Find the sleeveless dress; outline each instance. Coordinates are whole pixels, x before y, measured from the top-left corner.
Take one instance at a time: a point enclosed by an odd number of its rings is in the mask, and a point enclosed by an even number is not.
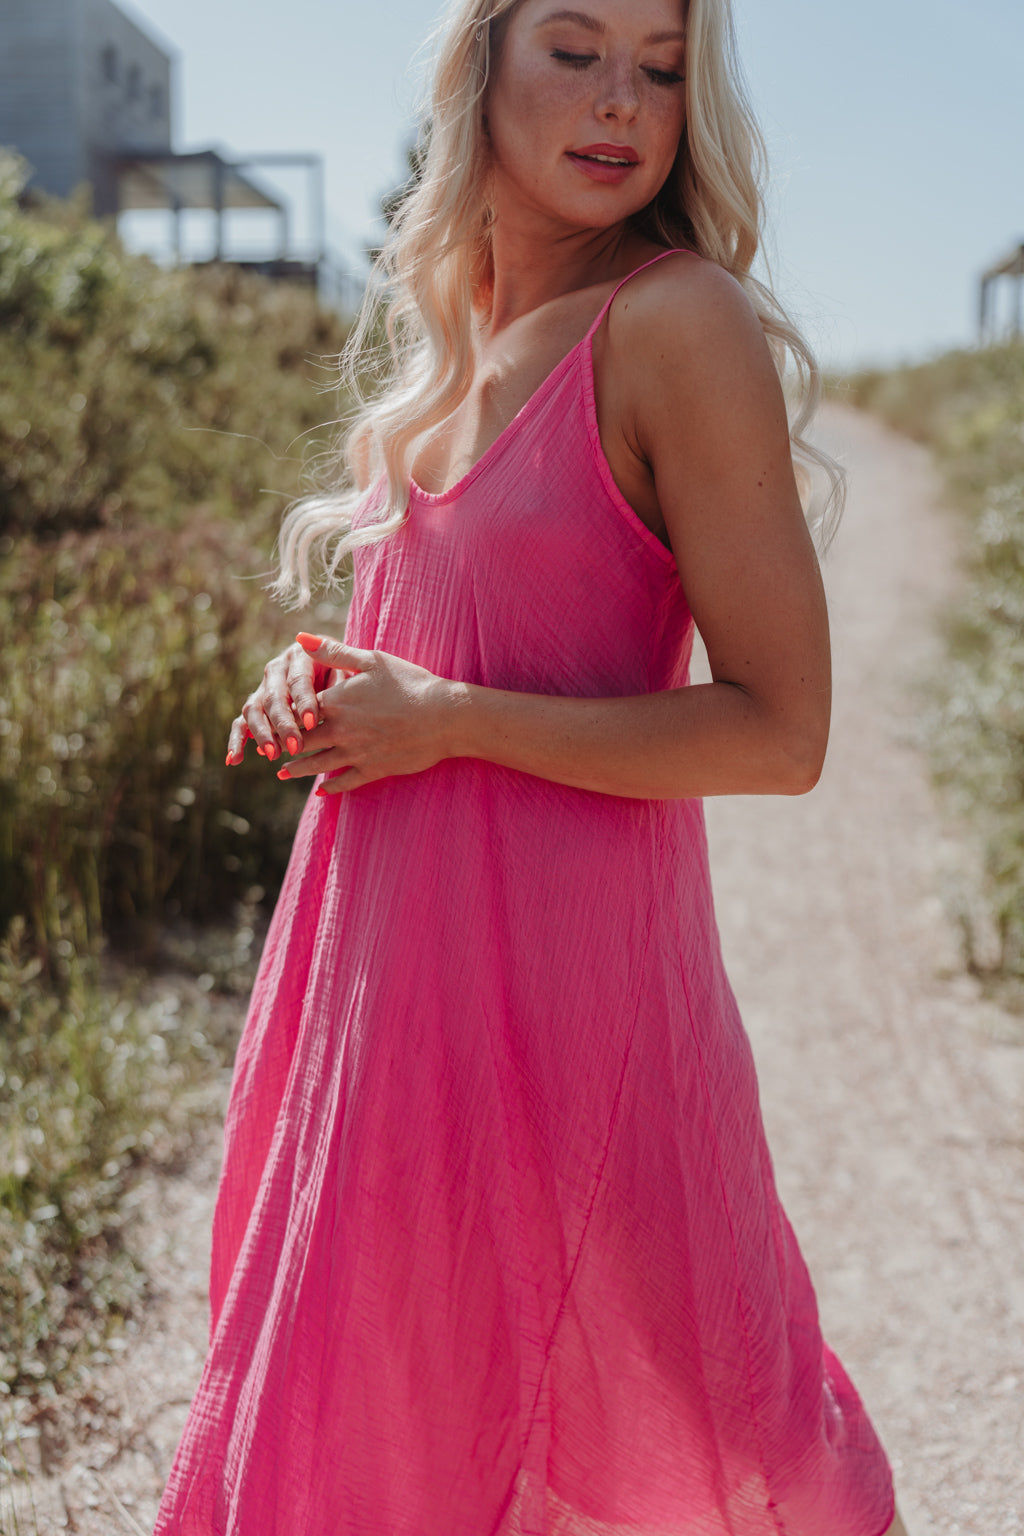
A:
[[[263,958],[235,1071],[214,1233],[211,1348],[156,1525],[157,1536],[882,1536],[894,1513],[888,1463],[852,1385],[820,1336],[814,1292],[773,1183],[751,1054],[721,963],[700,801],[639,801],[575,789],[465,758],[307,804]],[[443,495],[412,488],[408,525],[395,537],[357,550],[348,640],[477,684],[550,695],[625,696],[686,685],[693,626],[672,558],[619,494],[599,442],[591,344],[612,300],[471,471]]]

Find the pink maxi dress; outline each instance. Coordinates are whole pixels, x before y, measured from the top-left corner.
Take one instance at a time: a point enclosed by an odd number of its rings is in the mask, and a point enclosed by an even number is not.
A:
[[[475,760],[447,760],[427,771],[307,804],[263,959],[236,1068],[214,1233],[211,1348],[156,1525],[157,1536],[882,1536],[894,1512],[888,1463],[852,1385],[821,1337],[812,1285],[775,1190],[750,1049],[720,959],[700,801],[639,801],[573,789]],[[357,551],[348,639],[482,685],[552,695],[634,695],[686,684],[693,626],[672,558],[619,494],[599,444],[591,340],[609,305],[465,478],[442,495],[412,489],[408,525],[396,536]]]

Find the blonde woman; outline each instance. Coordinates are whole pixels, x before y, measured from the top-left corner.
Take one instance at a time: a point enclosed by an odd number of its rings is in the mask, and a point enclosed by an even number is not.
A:
[[[309,635],[272,663],[230,732],[230,763],[250,738],[284,778],[316,779],[267,945],[236,1070],[214,1239],[211,1351],[159,1517],[157,1536],[876,1536],[898,1530],[887,1461],[852,1385],[821,1339],[812,1287],[774,1188],[750,1052],[721,964],[708,878],[701,796],[808,791],[819,775],[829,724],[829,653],[825,603],[792,463],[807,448],[788,422],[777,370],[787,352],[808,365],[800,339],[749,270],[759,244],[758,141],[732,66],[728,0],[458,0],[440,42],[426,164],[385,251],[393,374],[355,422],[338,491],[295,509],[284,531],[281,590],[307,595],[314,561],[353,558],[353,596],[345,641]],[[713,682],[686,686],[694,623],[705,638]]]

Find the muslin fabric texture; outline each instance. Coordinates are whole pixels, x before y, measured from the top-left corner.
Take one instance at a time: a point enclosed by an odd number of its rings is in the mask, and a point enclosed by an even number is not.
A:
[[[642,801],[580,791],[472,759],[307,803],[264,955],[234,1076],[214,1234],[211,1348],[156,1525],[156,1536],[881,1536],[893,1514],[888,1463],[851,1383],[821,1339],[814,1291],[774,1186],[751,1054],[721,963],[699,801]],[[544,695],[631,696],[686,685],[693,626],[672,557],[621,498],[601,449],[594,398],[591,340],[609,305],[470,472],[443,495],[412,489],[408,524],[398,535],[358,551],[347,637],[357,646],[394,652],[449,678]]]

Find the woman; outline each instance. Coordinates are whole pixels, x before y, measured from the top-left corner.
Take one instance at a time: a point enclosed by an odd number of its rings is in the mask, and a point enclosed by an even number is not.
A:
[[[700,796],[727,793],[801,793],[819,776],[830,711],[827,621],[815,557],[793,475],[793,446],[772,349],[807,356],[770,295],[747,277],[757,247],[756,136],[731,69],[727,0],[458,1],[440,47],[427,164],[389,242],[395,375],[349,438],[355,491],[298,508],[284,531],[282,590],[308,593],[310,553],[329,539],[328,567],[354,549],[354,590],[345,643],[308,635],[273,663],[231,729],[229,763],[251,738],[284,778],[322,777],[303,817],[236,1066],[214,1240],[211,1351],[157,1525],[158,1536],[555,1536],[762,1536],[875,1536],[898,1529],[886,1460],[851,1384],[820,1338],[813,1290],[773,1186],[749,1048],[722,970],[708,881]],[[685,687],[694,620],[708,647],[713,682]]]

